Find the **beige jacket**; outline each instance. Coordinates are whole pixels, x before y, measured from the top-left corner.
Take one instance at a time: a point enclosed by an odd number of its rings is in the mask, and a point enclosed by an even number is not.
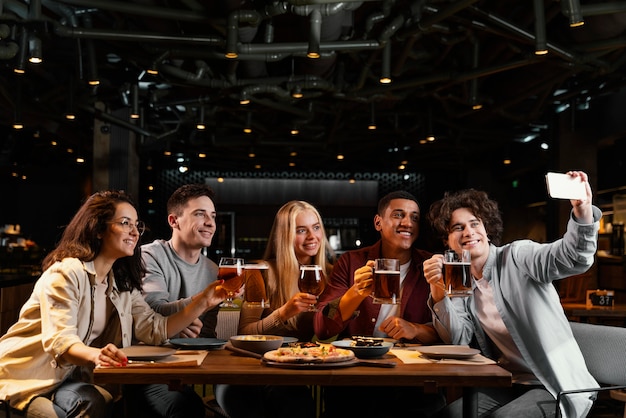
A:
[[[91,370],[75,370],[77,366],[62,363],[61,356],[74,344],[88,341],[93,326],[93,300],[95,288],[95,270],[92,262],[83,262],[74,258],[68,258],[49,267],[38,280],[29,299],[22,308],[18,320],[0,340],[0,399],[9,400],[12,407],[23,410],[34,396],[51,391],[70,375],[85,375],[91,378]],[[133,337],[148,344],[159,345],[167,341],[167,319],[153,311],[147,304],[139,290],[120,292],[111,276],[106,294],[115,308],[115,313],[109,320],[104,334],[99,337],[100,347],[110,342],[122,347],[130,346]]]

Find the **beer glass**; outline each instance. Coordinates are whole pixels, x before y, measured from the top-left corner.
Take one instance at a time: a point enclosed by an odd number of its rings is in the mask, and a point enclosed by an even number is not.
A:
[[[267,298],[266,290],[267,276],[269,267],[267,263],[263,262],[262,263],[252,264],[246,264],[244,267],[245,287],[244,296],[244,301],[248,306],[265,308],[269,306],[269,302]]]
[[[374,289],[372,293],[373,299],[374,297],[373,303],[382,304],[400,304],[400,263],[398,259],[392,259],[383,258],[375,260],[374,275]]]
[[[222,287],[228,292],[227,299],[219,306],[224,307],[238,307],[238,305],[233,302],[233,298],[241,288],[244,282],[244,259],[238,258],[222,257],[219,262],[218,280],[223,280]]]
[[[459,255],[453,250],[446,250],[444,253],[443,268],[443,272],[445,291],[446,295],[450,297],[465,297],[472,294],[471,277],[470,269],[471,265],[471,258],[469,250],[462,250]]]
[[[298,287],[301,292],[308,293],[317,296],[321,294],[324,289],[325,283],[325,278],[320,265],[300,265],[300,274],[298,282]],[[314,304],[310,304],[308,311],[313,312],[317,312],[318,310]]]

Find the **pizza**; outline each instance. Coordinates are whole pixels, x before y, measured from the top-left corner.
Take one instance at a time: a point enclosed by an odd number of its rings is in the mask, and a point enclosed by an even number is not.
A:
[[[338,348],[332,345],[326,344],[320,344],[313,346],[297,346],[282,347],[276,350],[269,351],[264,354],[264,359],[271,362],[288,363],[328,363],[349,361],[355,358],[353,351],[345,349]]]

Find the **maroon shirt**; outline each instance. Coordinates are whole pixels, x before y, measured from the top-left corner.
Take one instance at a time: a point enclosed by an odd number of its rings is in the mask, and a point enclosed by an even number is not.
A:
[[[381,249],[381,240],[372,246],[344,253],[336,262],[326,288],[320,297],[318,305],[320,312],[316,313],[314,320],[315,333],[320,340],[325,340],[337,335],[339,339],[358,335],[372,336],[381,306],[373,303],[373,299],[369,296],[363,300],[351,318],[343,322],[339,310],[339,300],[354,283],[353,279],[355,270],[365,265],[367,261],[382,258]],[[430,293],[430,288],[423,275],[423,262],[433,256],[429,252],[417,249],[412,249],[412,260],[408,271],[403,283],[400,317],[410,322],[423,324],[432,322],[432,315],[426,303]]]

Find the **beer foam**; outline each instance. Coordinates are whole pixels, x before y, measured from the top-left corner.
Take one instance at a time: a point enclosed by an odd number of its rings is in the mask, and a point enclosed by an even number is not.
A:
[[[391,274],[391,275],[395,274],[399,275],[400,273],[400,271],[382,270],[375,270],[374,273],[377,274]]]

